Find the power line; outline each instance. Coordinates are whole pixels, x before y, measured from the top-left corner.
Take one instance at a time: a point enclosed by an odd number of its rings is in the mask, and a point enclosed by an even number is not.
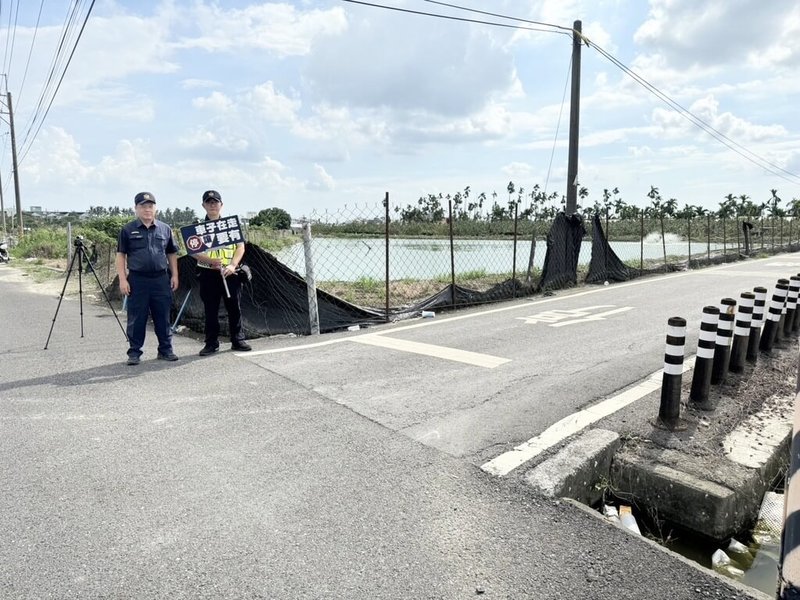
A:
[[[572,36],[566,31],[554,31],[547,29],[528,27],[518,25],[458,17],[450,15],[414,10],[368,2],[361,0],[341,0],[345,2],[400,12],[463,22],[494,26],[499,27],[520,30],[540,31],[550,33],[557,33]],[[557,27],[552,25],[547,25],[550,27]]]
[[[10,68],[11,60],[10,54],[13,55],[13,48],[16,31],[16,17],[14,23],[13,32],[12,29],[12,17],[15,13],[13,6],[9,8],[8,24],[3,64],[3,72],[8,74]],[[19,0],[17,0],[16,9],[16,14],[18,17],[19,7]],[[10,47],[10,53],[9,50],[9,45]]]
[[[727,136],[671,98],[666,94],[637,74],[605,50],[592,42],[583,33],[577,32],[588,47],[596,49],[605,58],[684,118],[743,158],[770,173],[794,184],[800,179],[800,175],[787,170],[750,150]],[[348,2],[425,16],[430,16],[487,25],[529,30],[548,31],[516,25],[469,19],[405,9],[355,0],[342,0]],[[435,0],[423,0],[427,2],[477,14],[481,14],[521,22],[541,25],[562,30],[558,32],[572,36],[574,29],[502,14],[489,12]]]
[[[682,117],[745,159],[778,177],[795,184],[800,180],[800,175],[791,172],[752,151],[741,144],[733,140],[696,115],[633,71],[602,48],[592,43],[589,47],[594,47],[599,53],[636,82],[661,100]]]
[[[27,146],[22,149],[19,159],[20,164],[31,148],[51,108],[73,58],[95,4],[95,0],[92,1],[87,11],[81,27],[57,84],[51,96],[47,107],[41,119],[35,132],[28,143],[28,136],[23,142],[23,146],[27,141]]]
[[[436,0],[423,0],[429,3],[472,12],[477,14],[481,14],[522,22],[544,26],[564,31],[569,35],[572,35],[573,29],[569,27],[565,27],[553,24],[509,16],[498,13],[494,13],[465,7]]]
[[[27,76],[38,31],[43,10],[44,0],[41,0],[40,6],[37,18],[25,67],[17,98],[17,105],[21,103],[22,94]]]

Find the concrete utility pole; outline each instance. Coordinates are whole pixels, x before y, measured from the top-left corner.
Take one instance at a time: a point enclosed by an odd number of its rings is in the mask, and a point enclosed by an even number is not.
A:
[[[7,98],[10,130],[12,149],[12,159],[14,180],[16,203],[16,208],[18,219],[18,235],[21,240],[24,232],[20,192],[19,186],[18,167],[14,124],[11,93],[7,91]]]
[[[580,82],[581,60],[582,24],[581,20],[575,20],[573,27],[573,40],[570,119],[568,166],[566,206],[565,211],[568,216],[577,212],[577,189],[579,126],[580,102]]]

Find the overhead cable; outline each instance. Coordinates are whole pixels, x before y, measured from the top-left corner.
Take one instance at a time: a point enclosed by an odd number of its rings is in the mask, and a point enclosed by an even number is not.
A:
[[[583,33],[567,27],[562,27],[498,13],[493,13],[436,0],[423,0],[426,2],[472,13],[481,14],[523,23],[537,24],[560,29],[559,33],[578,35],[587,46],[594,49],[618,68],[684,118],[743,158],[770,173],[794,184],[800,182],[800,175],[787,170],[754,152],[730,138],[696,115],[630,69],[608,52],[587,38]],[[518,29],[554,32],[550,30],[536,29],[518,25],[462,18],[377,4],[356,0],[342,0],[352,3],[426,16],[430,16],[480,24]]]

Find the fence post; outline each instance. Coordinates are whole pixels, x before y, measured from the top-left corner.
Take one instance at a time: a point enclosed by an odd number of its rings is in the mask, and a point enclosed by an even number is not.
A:
[[[640,219],[640,276],[642,276],[644,271],[643,266],[643,255],[644,233],[644,211],[642,211]]]
[[[691,216],[687,216],[688,236],[688,258],[687,269],[691,269],[691,255],[692,257],[691,248]]]
[[[726,226],[726,220],[724,216],[721,219],[722,223],[723,239],[723,262],[725,262],[726,254],[727,256],[727,249]]]
[[[792,335],[796,318],[798,297],[800,294],[800,277],[794,275],[790,277],[789,289],[787,299],[787,309],[783,331],[785,337]]]
[[[740,257],[741,253],[740,232],[740,228],[738,214],[735,219],[736,223],[736,228],[735,226],[736,231],[737,241],[737,257]]]
[[[711,242],[711,216],[710,213],[707,217],[707,257],[710,262],[711,256],[710,246]]]
[[[452,305],[453,309],[456,305],[455,269],[454,256],[454,242],[453,223],[452,200],[448,200],[448,211],[449,215],[448,219],[449,223],[450,254],[451,270],[451,283]]]
[[[723,383],[727,375],[729,366],[730,356],[730,344],[732,335],[734,316],[736,305],[736,301],[731,298],[723,298],[720,302],[720,310],[718,322],[714,357],[712,371],[711,383],[715,385]]]
[[[515,298],[517,289],[516,280],[516,264],[517,246],[518,224],[518,204],[515,202],[514,211],[514,218],[513,241],[512,273],[513,298]]]
[[[320,330],[316,288],[311,243],[311,225],[309,221],[303,224],[303,240],[305,260],[308,303],[309,313],[309,322],[310,330],[312,335],[320,335]]]
[[[755,299],[747,350],[746,359],[750,362],[757,362],[761,331],[764,320],[764,312],[766,301],[767,289],[759,286],[754,288]]]
[[[66,240],[67,248],[67,260],[65,270],[68,268],[72,261],[73,246],[72,241],[72,226],[70,221],[67,224]]]
[[[729,365],[729,370],[735,373],[739,373],[743,371],[750,331],[750,328],[755,300],[755,294],[751,292],[743,292],[740,296],[740,300],[736,317],[733,342]]]
[[[783,231],[784,229],[784,218],[780,216],[780,248],[783,249],[784,243],[783,241],[784,237]]]
[[[702,410],[713,410],[713,406],[708,402],[717,327],[719,315],[719,308],[715,306],[705,306],[703,310],[698,341],[697,350],[689,400],[696,407]]]
[[[789,281],[786,279],[779,279],[776,285],[769,307],[759,345],[760,351],[769,355],[773,348],[775,341],[777,331],[788,290]]]
[[[384,202],[385,212],[385,319],[389,323],[390,299],[390,221],[389,196],[388,190],[385,194]]]
[[[659,416],[659,423],[669,430],[677,428],[680,417],[680,398],[683,367],[686,327],[686,320],[680,317],[670,317],[668,321],[666,340],[665,359],[663,374]]]

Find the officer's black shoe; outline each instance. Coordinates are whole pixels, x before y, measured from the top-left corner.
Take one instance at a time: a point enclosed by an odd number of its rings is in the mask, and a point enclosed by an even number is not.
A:
[[[199,353],[200,356],[207,356],[215,353],[218,352],[219,348],[218,346],[214,346],[206,344],[201,350]]]
[[[127,365],[132,366],[139,365],[140,363],[140,358],[135,356],[130,356],[127,360]]]
[[[161,360],[170,361],[175,361],[179,360],[179,357],[173,353],[164,354],[160,353],[157,355],[157,359]]]
[[[245,341],[238,341],[232,343],[231,348],[233,350],[246,352],[252,350],[251,346]]]

